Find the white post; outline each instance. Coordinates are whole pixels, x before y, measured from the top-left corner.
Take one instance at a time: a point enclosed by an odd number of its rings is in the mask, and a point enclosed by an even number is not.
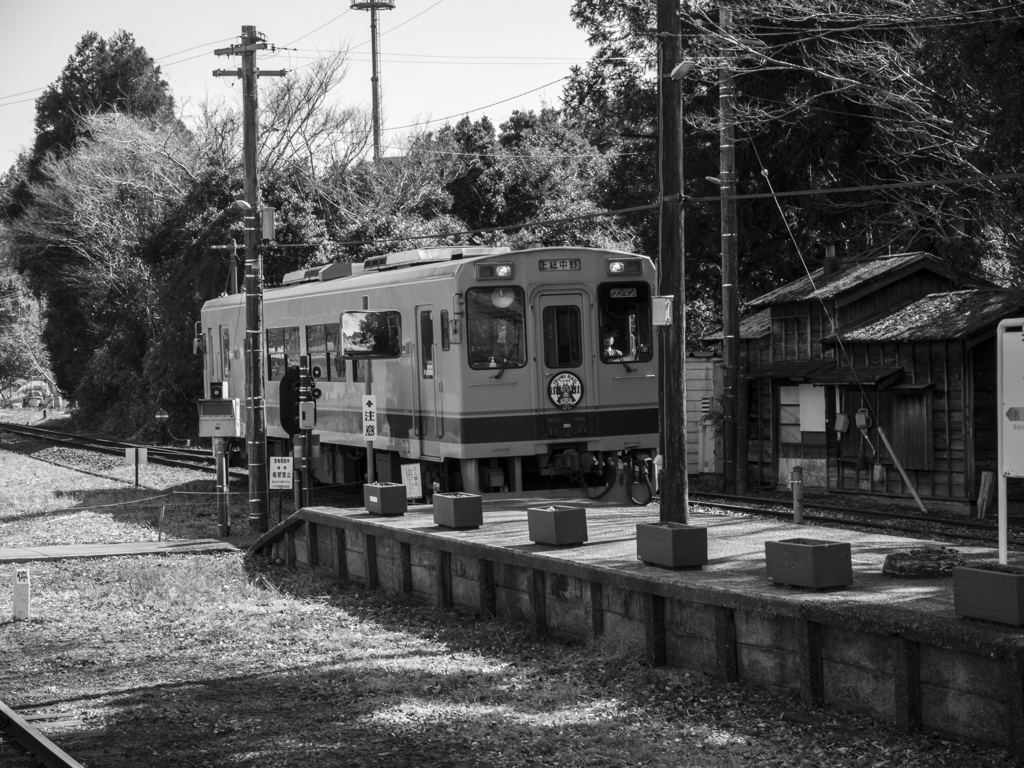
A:
[[[30,620],[30,578],[28,568],[20,568],[15,571],[14,581],[13,620]]]

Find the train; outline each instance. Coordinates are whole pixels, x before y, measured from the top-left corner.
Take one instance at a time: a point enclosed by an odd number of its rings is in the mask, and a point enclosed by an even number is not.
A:
[[[293,437],[282,422],[282,400],[287,371],[304,356],[319,370],[314,432],[320,451],[310,464],[316,482],[335,486],[374,480],[415,484],[419,496],[458,491],[488,495],[565,491],[607,493],[624,468],[649,467],[658,454],[658,354],[652,306],[656,305],[657,272],[650,257],[613,250],[565,247],[512,250],[502,247],[421,248],[371,257],[360,264],[340,262],[292,272],[263,292],[267,454],[291,456]],[[206,301],[197,324],[195,348],[204,360],[204,398],[199,403],[200,435],[222,438],[236,454],[245,451],[245,294],[232,294]],[[365,406],[375,404],[375,422],[368,437]]]

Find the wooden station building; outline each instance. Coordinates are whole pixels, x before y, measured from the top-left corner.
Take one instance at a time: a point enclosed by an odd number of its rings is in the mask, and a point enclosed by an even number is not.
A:
[[[738,443],[747,445],[747,488],[785,486],[794,466],[802,467],[804,488],[912,499],[915,491],[926,507],[941,506],[967,512],[977,501],[982,472],[996,469],[996,327],[1001,319],[1024,315],[1024,291],[1002,289],[976,280],[965,287],[933,255],[909,253],[867,260],[826,259],[823,268],[747,303],[755,312],[741,321]],[[720,333],[705,340],[721,341]]]

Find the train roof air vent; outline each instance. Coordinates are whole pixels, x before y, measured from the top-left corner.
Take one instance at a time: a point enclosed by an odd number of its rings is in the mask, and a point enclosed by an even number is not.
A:
[[[394,269],[427,263],[446,261],[477,256],[486,256],[507,253],[511,250],[506,247],[489,248],[485,247],[456,247],[447,248],[416,249],[395,253],[369,257],[364,260],[363,265],[364,271]]]
[[[282,285],[285,286],[310,282],[322,282],[347,277],[362,270],[362,265],[349,263],[338,262],[327,265],[312,267],[287,273],[283,276]]]

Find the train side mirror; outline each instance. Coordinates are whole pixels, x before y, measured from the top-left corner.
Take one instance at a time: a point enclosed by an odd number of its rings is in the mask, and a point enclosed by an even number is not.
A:
[[[401,316],[398,311],[390,310],[381,311],[350,311],[341,314],[342,354],[346,357],[357,359],[376,359],[401,357],[402,351],[401,326]]]
[[[462,320],[458,318],[455,318],[449,321],[449,338],[451,344],[462,344]]]
[[[195,330],[193,342],[193,355],[203,355],[206,351],[205,338],[202,333],[201,322],[197,322],[195,325]]]

